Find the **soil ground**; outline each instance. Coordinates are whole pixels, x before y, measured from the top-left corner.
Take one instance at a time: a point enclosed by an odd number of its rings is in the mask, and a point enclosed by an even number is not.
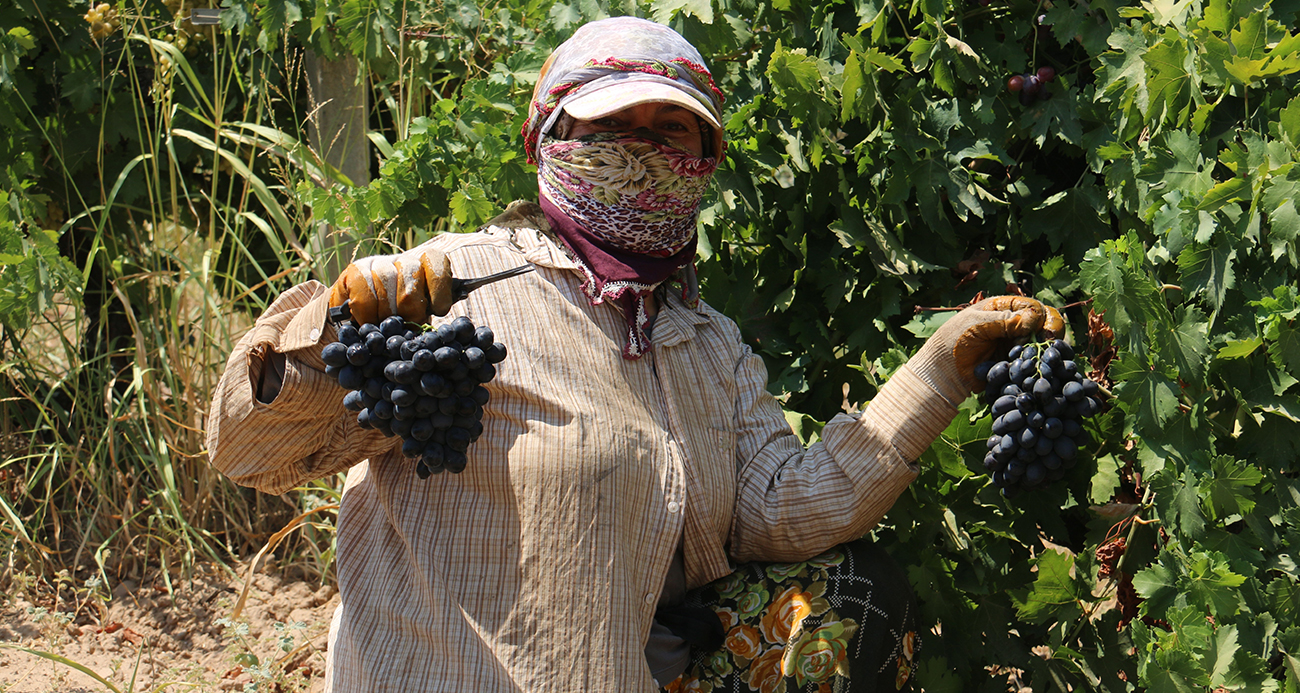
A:
[[[40,589],[14,585],[0,597],[0,693],[100,693],[114,690],[69,665],[30,653],[20,648],[53,654],[95,672],[122,693],[151,693],[157,691],[256,691],[260,693],[317,693],[322,690],[328,627],[338,598],[336,589],[260,572],[254,575],[247,601],[237,622],[229,620],[244,582],[223,569],[200,565],[188,581],[138,583],[123,581],[109,594],[85,588]]]

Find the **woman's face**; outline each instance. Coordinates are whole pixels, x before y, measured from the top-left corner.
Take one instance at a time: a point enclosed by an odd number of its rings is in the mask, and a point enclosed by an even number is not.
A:
[[[575,139],[588,135],[609,132],[625,132],[639,128],[645,128],[686,149],[698,156],[702,156],[704,135],[701,131],[700,123],[696,115],[690,111],[674,104],[653,102],[629,107],[595,120],[573,120],[571,125],[563,136],[567,139]]]

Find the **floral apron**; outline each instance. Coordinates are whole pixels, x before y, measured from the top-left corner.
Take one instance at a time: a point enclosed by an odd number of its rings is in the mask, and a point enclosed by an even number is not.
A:
[[[739,566],[733,574],[690,592],[687,605],[709,607],[718,615],[727,633],[723,648],[707,653],[692,651],[692,662],[684,674],[660,690],[664,693],[708,692],[745,693],[827,693],[911,690],[912,673],[920,643],[916,623],[918,614],[915,598],[901,569],[883,550],[865,540],[836,547],[807,561],[792,563],[750,563]]]

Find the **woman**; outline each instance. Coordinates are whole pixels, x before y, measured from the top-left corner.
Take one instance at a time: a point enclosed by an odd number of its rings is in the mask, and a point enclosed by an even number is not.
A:
[[[861,417],[837,416],[824,427],[821,441],[804,450],[766,389],[766,372],[733,323],[696,298],[692,263],[699,200],[723,150],[720,97],[696,49],[668,28],[631,17],[587,24],[550,56],[537,86],[524,133],[530,158],[539,164],[540,204],[517,204],[478,233],[445,235],[402,254],[359,259],[329,289],[312,281],[283,293],[232,353],[208,422],[212,463],[240,483],[278,494],[305,480],[350,469],[339,516],[337,566],[342,602],[331,627],[327,677],[332,691],[651,691],[656,689],[805,690],[848,682],[856,691],[905,684],[916,642],[907,585],[881,553],[851,542],[875,524],[916,474],[915,461],[951,419],[974,384],[972,369],[1002,341],[1043,328],[1049,310],[1031,299],[994,299],[958,313],[890,380]],[[451,277],[485,276],[529,261],[538,271],[479,289],[451,311],[491,327],[511,351],[491,385],[482,436],[470,450],[466,471],[419,480],[393,439],[360,427],[340,405],[343,392],[323,374],[319,347],[333,339],[327,308],[350,300],[355,318],[372,322],[392,313],[420,321],[449,312]]]

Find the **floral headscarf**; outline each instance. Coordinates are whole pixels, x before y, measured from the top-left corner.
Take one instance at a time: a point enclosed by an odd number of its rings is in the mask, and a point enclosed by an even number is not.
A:
[[[720,122],[723,96],[716,86],[698,51],[680,35],[668,27],[636,17],[614,17],[585,24],[556,49],[543,65],[529,108],[529,116],[522,129],[529,163],[536,163],[542,134],[550,130],[567,101],[578,94],[599,89],[629,73],[640,73],[642,79],[671,84],[693,97]],[[722,132],[717,130],[712,151],[719,156],[722,150]]]
[[[721,96],[693,46],[671,29],[642,19],[621,17],[586,24],[552,54],[543,68],[523,131],[530,162],[539,163],[540,203],[549,223],[587,277],[582,287],[593,305],[612,300],[621,305],[628,327],[622,354],[629,359],[639,359],[650,347],[645,299],[655,288],[685,269],[690,277],[697,239],[695,230],[700,200],[719,159],[694,155],[648,132],[610,133],[567,142],[546,136],[569,100],[606,89],[608,94],[621,94],[629,82],[668,84],[693,99],[716,122],[720,122]],[[712,151],[721,156],[722,128],[713,128]],[[683,282],[683,297],[693,301],[695,288]]]

